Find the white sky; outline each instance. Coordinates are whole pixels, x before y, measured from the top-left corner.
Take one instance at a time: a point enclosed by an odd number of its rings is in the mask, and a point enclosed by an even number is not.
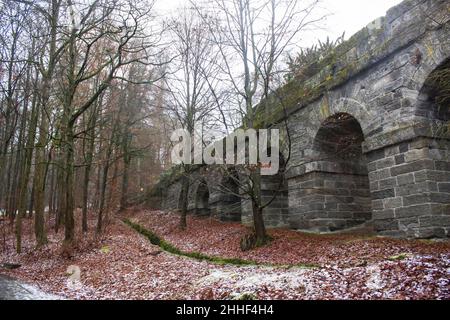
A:
[[[345,31],[346,39],[364,27],[377,18],[385,15],[386,11],[390,8],[402,2],[402,0],[322,0],[321,7],[325,9],[327,13],[331,14],[323,24],[323,30],[317,30],[306,39],[300,46],[307,46],[313,43],[316,43],[318,39],[323,40],[328,36],[333,39],[337,38]],[[162,12],[176,12],[177,7],[187,4],[187,0],[157,0],[156,4],[156,8]]]
[[[352,35],[369,24],[371,22],[377,18],[385,15],[388,9],[402,2],[402,0],[323,0],[322,4],[332,15],[327,19],[326,26],[328,33],[331,37],[339,37],[345,30],[347,39]]]

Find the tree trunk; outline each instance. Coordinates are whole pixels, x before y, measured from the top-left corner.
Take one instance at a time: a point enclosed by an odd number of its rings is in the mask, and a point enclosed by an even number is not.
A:
[[[35,179],[33,184],[35,207],[35,232],[37,244],[39,247],[47,242],[45,231],[44,211],[45,207],[45,178],[47,166],[45,159],[45,147],[47,143],[47,137],[49,130],[49,125],[47,117],[51,112],[48,110],[51,91],[51,83],[54,71],[57,63],[56,58],[56,51],[58,19],[60,3],[56,0],[52,0],[51,13],[48,17],[50,26],[50,37],[48,59],[48,69],[43,73],[40,109],[41,111],[41,120],[39,130],[39,138],[36,147],[36,164]]]
[[[264,222],[263,217],[263,211],[259,206],[254,203],[253,202],[252,208],[253,206],[253,213],[254,227],[257,245],[258,247],[267,243],[267,236]]]
[[[103,213],[105,204],[108,175],[110,166],[111,157],[113,149],[115,138],[115,132],[117,129],[118,124],[118,120],[117,120],[112,131],[112,136],[110,141],[108,145],[108,148],[106,152],[105,163],[103,169],[101,187],[100,201],[99,206],[97,226],[97,231],[96,229],[97,235],[101,233],[103,225]]]
[[[92,112],[93,112],[91,119],[88,123],[89,131],[88,130],[89,141],[88,152],[87,150],[85,169],[84,175],[83,190],[82,225],[82,229],[83,233],[88,233],[88,213],[89,187],[90,175],[92,167],[93,156],[95,144],[95,127],[97,120],[98,111],[102,103],[101,96],[99,100],[96,105],[96,106]]]
[[[49,205],[49,218],[54,215],[55,209],[55,197],[56,193],[55,182],[56,178],[55,167],[56,166],[52,165],[50,171],[50,186]]]
[[[108,224],[110,220],[111,206],[113,203],[112,199],[114,195],[114,192],[117,191],[117,177],[119,162],[115,160],[114,165],[114,169],[112,175],[112,180],[109,186],[108,201],[107,199],[106,206],[105,217],[104,221]]]
[[[33,148],[36,132],[38,118],[38,114],[36,106],[36,95],[33,100],[32,106],[31,117],[26,145],[22,171],[20,178],[18,197],[18,215],[16,221],[16,248],[18,253],[21,253],[22,241],[21,237],[22,235],[22,220],[26,213],[26,204],[28,189],[28,184],[30,175],[32,158]]]
[[[106,194],[107,181],[108,177],[109,165],[109,155],[108,158],[103,169],[100,198],[98,216],[96,233],[99,234],[101,233],[103,225],[103,213]]]
[[[88,231],[88,205],[89,185],[90,175],[92,164],[92,155],[90,152],[88,156],[89,159],[87,164],[86,165],[84,175],[83,189],[82,220],[82,229],[83,233],[87,233]]]
[[[266,230],[263,217],[263,211],[261,207],[262,198],[261,189],[261,178],[260,169],[256,169],[251,171],[251,178],[253,182],[253,193],[252,206],[254,227],[257,245],[258,247],[267,243],[267,237]]]
[[[73,245],[75,239],[74,220],[74,199],[73,195],[74,183],[74,130],[73,125],[69,123],[65,136],[66,147],[65,151],[66,155],[66,164],[65,169],[66,171],[65,180],[65,235],[64,243],[67,247]]]
[[[28,217],[30,220],[33,216],[34,206],[34,192],[35,194],[34,182],[31,187],[31,192],[28,207]]]
[[[47,240],[45,232],[45,219],[44,215],[45,203],[45,177],[47,165],[45,155],[45,148],[47,143],[48,125],[47,114],[44,107],[41,105],[41,119],[39,131],[39,138],[36,147],[36,168],[34,180],[34,190],[35,220],[35,234],[37,247],[47,244]]]
[[[128,191],[129,169],[131,160],[131,157],[129,153],[130,137],[128,130],[129,129],[125,127],[122,139],[122,143],[123,161],[124,165],[123,170],[122,180],[121,195],[120,210],[124,210],[127,207],[128,203],[128,199],[127,195]]]
[[[187,226],[187,217],[189,189],[190,185],[189,177],[187,171],[189,171],[185,169],[185,172],[182,178],[182,186],[180,198],[181,198],[181,208],[180,223],[180,227],[182,230],[186,230]]]
[[[57,170],[57,189],[58,197],[57,212],[55,224],[55,232],[58,233],[61,226],[65,224],[66,200],[66,194],[65,190],[66,188],[65,181],[64,160],[62,152],[59,156],[58,162],[59,164]]]

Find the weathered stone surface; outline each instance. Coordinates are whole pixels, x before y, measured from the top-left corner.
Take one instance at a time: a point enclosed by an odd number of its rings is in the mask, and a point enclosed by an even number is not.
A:
[[[391,219],[395,218],[395,216],[394,209],[385,209],[387,210],[382,210],[374,211],[373,216],[374,219],[379,220],[387,219]]]
[[[437,215],[441,215],[443,209],[442,205],[439,204],[427,203],[426,202],[421,204],[417,205],[408,206],[400,208],[396,208],[395,211],[395,217],[401,219],[399,218],[404,218],[416,216]]]
[[[384,199],[384,208],[389,209],[402,207],[403,205],[403,199],[400,197],[395,197],[397,198],[392,198]]]
[[[419,238],[424,239],[441,238],[449,236],[445,228],[434,227],[430,228],[426,228],[420,227],[422,228],[417,228],[413,229],[409,232],[408,233],[409,237]]]
[[[391,168],[391,172],[390,170],[392,176],[396,176],[411,172],[420,171],[425,169],[429,169],[432,170],[436,167],[434,167],[434,163],[432,160],[428,159],[426,160],[422,160],[407,164],[396,166]]]
[[[425,227],[434,227],[445,226],[450,227],[450,216],[424,216],[426,217],[421,217],[419,218],[420,224],[420,226]]]
[[[394,219],[378,219],[374,221],[374,226],[377,231],[396,230],[400,229],[399,228],[399,221]]]
[[[397,182],[399,186],[408,185],[413,184],[414,182],[414,174],[412,173],[408,173],[403,175],[397,176]]]
[[[450,182],[448,183],[439,183],[438,186],[439,192],[441,192],[450,193]]]
[[[379,181],[380,189],[384,190],[385,189],[392,188],[396,186],[397,186],[397,179],[395,178],[389,178],[387,179],[381,180]]]
[[[385,190],[377,191],[372,193],[372,199],[383,199],[395,197],[395,190],[393,189],[383,189]]]

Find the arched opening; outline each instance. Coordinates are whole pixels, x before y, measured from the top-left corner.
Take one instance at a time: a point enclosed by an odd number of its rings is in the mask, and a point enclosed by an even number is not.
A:
[[[364,223],[371,219],[371,202],[368,173],[366,161],[362,151],[362,143],[364,139],[364,134],[358,121],[351,115],[344,113],[338,113],[326,119],[322,124],[315,137],[313,145],[314,155],[313,161],[307,167],[306,181],[302,183],[302,207],[304,211],[304,220],[303,227],[318,232],[329,232],[351,228]]]
[[[450,121],[450,59],[447,59],[428,76],[423,86],[419,96],[419,103],[416,110],[416,115],[424,117],[431,120]]]
[[[364,140],[364,136],[360,124],[355,118],[348,114],[344,113],[340,113],[326,119],[321,126],[314,140],[314,150],[319,161],[331,161],[341,163],[360,164],[365,162],[362,155],[362,143]]]
[[[207,183],[203,181],[199,183],[199,184],[196,195],[195,210],[196,215],[203,216],[209,216],[210,214],[209,201],[210,195]]]

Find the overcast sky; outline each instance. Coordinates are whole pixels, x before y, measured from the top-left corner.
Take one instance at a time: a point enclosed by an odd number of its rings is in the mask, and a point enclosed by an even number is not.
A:
[[[388,9],[402,2],[401,0],[323,0],[322,4],[332,15],[327,19],[326,28],[330,36],[336,37],[340,35],[345,31],[347,40],[352,35],[364,27],[377,18],[385,15]]]
[[[334,39],[341,35],[345,31],[347,40],[352,35],[364,27],[377,18],[385,15],[386,11],[390,8],[402,2],[402,0],[322,0],[321,5],[330,15],[323,24],[323,30],[317,31],[307,36],[308,38],[304,40],[305,43],[299,45],[306,46],[316,42],[318,38],[322,40],[329,36]],[[172,12],[181,5],[187,4],[187,0],[157,0],[157,9],[167,13]]]

